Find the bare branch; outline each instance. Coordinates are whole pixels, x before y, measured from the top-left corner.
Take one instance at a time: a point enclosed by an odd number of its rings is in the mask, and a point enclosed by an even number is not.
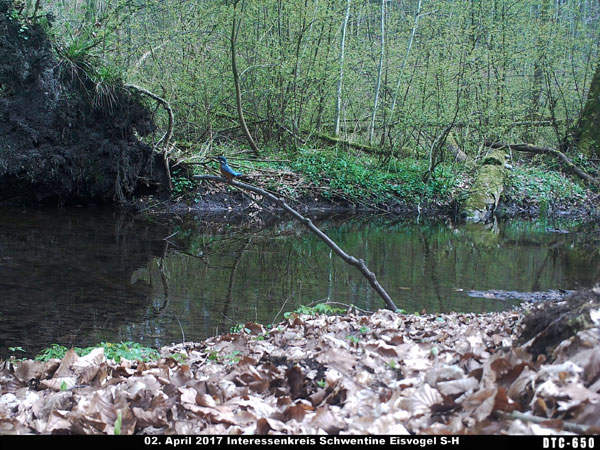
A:
[[[535,146],[527,144],[509,144],[494,142],[486,142],[485,145],[490,148],[500,149],[503,148],[509,148],[513,150],[524,152],[528,152],[536,154],[543,154],[555,156],[563,162],[565,166],[581,178],[586,181],[597,186],[600,186],[600,181],[587,173],[575,165],[565,154],[558,150],[552,148]]]
[[[282,208],[299,221],[324,242],[342,259],[350,265],[356,267],[385,302],[388,309],[396,312],[397,308],[392,299],[378,281],[374,273],[370,271],[363,260],[348,254],[343,250],[330,238],[316,226],[312,222],[310,219],[302,215],[297,211],[289,206],[283,199],[272,194],[260,188],[247,184],[236,181],[229,182],[223,177],[208,175],[194,176],[194,179],[220,182],[229,184],[243,190],[247,190],[255,193],[267,198]]]
[[[169,163],[168,156],[170,141],[173,133],[174,117],[173,111],[168,101],[148,90],[132,84],[126,84],[125,87],[139,92],[161,103],[167,112],[168,116],[168,124],[166,132],[161,138],[156,145],[157,147],[162,141],[163,150],[162,154],[169,185],[169,190],[172,190],[172,183],[170,175]]]

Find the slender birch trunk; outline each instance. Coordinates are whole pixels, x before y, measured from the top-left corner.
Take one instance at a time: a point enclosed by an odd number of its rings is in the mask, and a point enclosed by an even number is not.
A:
[[[369,144],[372,145],[374,133],[375,121],[376,114],[378,105],[379,93],[381,85],[382,72],[384,56],[385,46],[385,0],[381,0],[381,49],[379,62],[378,67],[378,71],[374,103],[371,120],[369,134]]]
[[[422,7],[422,2],[423,1],[419,0],[409,41],[406,53],[398,72],[398,79],[394,95],[389,117],[389,120],[392,121],[393,116],[396,105],[400,87],[402,78],[403,72],[411,50],[418,24]]]
[[[336,111],[336,115],[334,136],[338,137],[340,133],[341,100],[342,94],[342,89],[344,69],[345,43],[346,31],[350,13],[351,0],[347,0],[346,11],[344,20],[342,28],[342,32],[340,52],[340,72],[337,89]]]

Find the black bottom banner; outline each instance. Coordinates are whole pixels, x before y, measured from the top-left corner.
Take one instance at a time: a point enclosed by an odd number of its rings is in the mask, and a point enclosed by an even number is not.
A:
[[[274,435],[261,436],[245,435],[238,436],[200,435],[194,436],[168,435],[152,436],[148,435],[132,436],[47,436],[0,436],[0,448],[5,449],[19,449],[19,447],[34,446],[38,448],[48,448],[55,447],[61,450],[73,448],[89,450],[93,447],[107,450],[126,449],[157,449],[222,448],[265,447],[284,446],[290,448],[298,448],[343,446],[349,449],[353,447],[367,447],[371,449],[389,447],[407,449],[473,449],[480,450],[505,449],[516,450],[522,447],[526,450],[543,449],[594,449],[597,436],[542,436],[486,435],[402,436],[325,435],[313,436],[296,436]]]

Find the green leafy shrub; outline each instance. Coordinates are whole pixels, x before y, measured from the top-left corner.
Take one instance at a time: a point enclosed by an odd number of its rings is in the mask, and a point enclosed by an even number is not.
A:
[[[173,187],[173,195],[176,196],[185,195],[192,192],[196,188],[197,184],[189,175],[179,169],[175,169],[171,179]]]
[[[532,167],[518,166],[509,172],[508,181],[508,186],[505,195],[520,205],[529,204],[533,203],[547,206],[563,201],[583,201],[585,197],[585,189],[579,184],[563,174],[559,172],[546,169],[542,167]]]
[[[377,203],[399,198],[410,203],[428,203],[435,200],[446,201],[451,198],[459,179],[459,174],[453,169],[440,165],[434,171],[428,182],[423,181],[427,167],[426,162],[407,158],[382,167],[375,161],[360,159],[346,153],[337,153],[322,151],[301,151],[291,165],[292,170],[305,174],[311,182],[327,188],[324,192],[324,196],[329,197],[339,196],[358,203],[367,200]]]
[[[123,359],[144,361],[155,360],[159,358],[158,350],[143,346],[141,344],[128,341],[127,342],[113,343],[102,342],[97,346],[93,346],[84,348],[74,347],[75,353],[79,356],[84,356],[88,354],[97,347],[102,347],[107,358],[119,362]],[[62,359],[65,355],[69,348],[58,344],[54,344],[39,353],[34,359],[41,361],[47,361],[54,358]]]

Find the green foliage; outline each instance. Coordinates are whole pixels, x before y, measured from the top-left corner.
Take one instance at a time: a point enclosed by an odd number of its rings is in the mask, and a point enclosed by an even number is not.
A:
[[[185,195],[193,192],[197,185],[196,181],[183,171],[177,168],[173,170],[172,178],[171,179],[173,187],[173,195],[178,196]]]
[[[116,418],[114,426],[114,435],[119,435],[121,434],[122,422],[122,413],[123,412],[119,411]]]
[[[11,352],[25,352],[25,351],[22,347],[18,346],[16,347],[8,347],[8,350]]]
[[[36,360],[41,361],[47,361],[51,359],[62,359],[66,353],[69,349],[67,347],[56,344],[52,344],[51,346],[41,351],[35,358]],[[77,353],[77,348],[76,351]]]
[[[411,203],[445,202],[455,195],[461,176],[455,165],[439,164],[425,182],[432,147],[447,125],[454,123],[451,141],[469,156],[478,157],[483,139],[553,146],[577,123],[599,54],[600,18],[598,6],[588,1],[551,2],[531,0],[500,0],[492,2],[423,2],[413,37],[417,1],[388,2],[381,93],[372,150],[394,151],[386,165],[370,157],[356,157],[341,146],[336,152],[299,151],[292,159],[291,168],[303,174],[329,198],[343,198],[357,204],[398,199]],[[379,1],[351,3],[343,64],[340,68],[340,27],[345,16],[345,2],[258,0],[240,2],[236,10],[239,26],[236,43],[243,105],[252,134],[268,157],[276,148],[320,147],[322,134],[331,134],[336,119],[337,87],[342,68],[341,103],[342,126],[340,140],[361,143],[369,142],[369,130],[365,123],[372,112],[381,40],[379,29],[381,10]],[[233,19],[233,3],[204,0],[182,2],[107,0],[102,2],[51,2],[44,7],[57,18],[51,29],[63,59],[76,71],[83,71],[94,84],[98,103],[111,105],[111,89],[125,76],[168,99],[176,114],[173,141],[193,143],[196,149],[228,144],[238,152],[243,143],[237,118],[228,39]],[[182,195],[194,187],[191,181],[178,174],[174,178],[174,195]],[[293,197],[299,192],[283,187],[282,193]],[[436,164],[446,150],[442,148],[435,158]]]
[[[466,124],[452,131],[464,150],[474,155],[483,137],[514,135],[512,140],[553,144],[557,135],[564,135],[583,104],[583,96],[598,56],[598,6],[586,1],[542,2],[531,0],[500,0],[492,2],[466,2],[455,0],[444,2],[423,2],[414,41],[411,37],[418,2],[391,2],[386,10],[384,76],[377,116],[376,143],[388,148],[412,151],[422,160],[435,139],[456,114],[456,122]],[[162,90],[184,122],[176,132],[178,139],[195,142],[206,136],[207,130],[235,140],[239,130],[232,129],[231,112],[235,110],[229,43],[222,37],[231,31],[233,3],[204,0],[181,2],[107,0],[102,2],[51,2],[46,7],[57,19],[53,27],[56,36],[67,41],[81,39],[84,48],[93,45],[98,55],[157,93]],[[242,87],[243,109],[251,114],[251,131],[262,146],[296,146],[298,142],[294,135],[333,131],[339,75],[340,28],[345,15],[344,1],[310,0],[303,2],[282,2],[278,0],[242,1],[236,11],[240,22],[237,38],[238,62]],[[380,1],[352,2],[346,40],[342,92],[342,138],[365,143],[369,137],[364,122],[372,110],[381,39],[378,29],[381,14]],[[557,133],[550,127],[529,127],[514,123],[556,117]]]
[[[525,205],[532,202],[544,205],[545,208],[558,202],[582,202],[585,197],[585,190],[577,181],[558,172],[540,167],[534,167],[516,166],[509,174],[508,186],[506,194],[510,199],[521,205]]]
[[[354,344],[358,344],[360,342],[360,338],[357,336],[352,335],[348,335],[346,338],[352,343]]]
[[[223,363],[232,365],[238,362],[241,358],[242,352],[235,350],[228,354],[222,354],[217,351],[210,351],[208,359],[218,363]]]
[[[146,361],[158,359],[159,355],[158,350],[143,346],[141,344],[128,341],[127,342],[113,343],[102,342],[97,346],[82,348],[74,347],[75,353],[79,356],[84,356],[88,354],[97,347],[102,347],[107,358],[118,362],[122,359]],[[69,349],[66,347],[58,344],[54,344],[39,353],[35,358],[37,361],[47,361],[55,358],[62,359]]]
[[[234,334],[236,333],[240,333],[244,331],[250,331],[244,326],[246,325],[242,323],[238,323],[230,327],[230,333]]]
[[[322,151],[302,151],[297,158],[291,164],[292,169],[306,175],[312,183],[326,187],[324,195],[330,197],[339,196],[358,203],[370,200],[376,203],[396,198],[412,203],[450,200],[459,179],[459,173],[454,169],[441,165],[436,168],[428,183],[423,180],[427,167],[426,162],[410,158],[396,160],[392,163],[382,167],[374,161],[366,161],[342,152],[337,153]]]
[[[145,361],[159,359],[159,355],[158,350],[143,346],[141,344],[128,341],[114,344],[110,343],[101,343],[101,345],[104,349],[106,357],[119,362],[122,358],[130,360],[136,360]],[[94,348],[89,348],[89,350],[84,353],[86,354]]]
[[[10,360],[13,361],[20,361],[25,359],[27,358],[19,358],[16,356],[17,352],[21,352],[24,353],[26,352],[22,347],[18,346],[16,347],[8,347],[8,350],[14,354],[10,356]]]
[[[176,353],[169,356],[178,363],[181,364],[186,364],[188,357],[186,353]]]

